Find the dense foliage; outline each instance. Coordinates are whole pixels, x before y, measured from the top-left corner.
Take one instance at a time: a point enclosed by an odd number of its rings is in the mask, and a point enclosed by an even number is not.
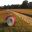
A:
[[[32,2],[27,3],[29,2],[27,1],[22,1],[24,2],[20,5],[6,5],[8,6],[4,5],[3,7],[0,7],[2,9],[27,9],[28,7],[28,9],[31,8],[32,8]]]

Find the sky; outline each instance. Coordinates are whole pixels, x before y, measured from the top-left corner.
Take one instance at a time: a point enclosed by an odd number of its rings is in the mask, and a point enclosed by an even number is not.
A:
[[[16,4],[23,4],[21,3],[25,0],[0,0],[0,6],[8,5],[9,3],[9,5]],[[28,0],[28,2],[31,2],[32,0]]]

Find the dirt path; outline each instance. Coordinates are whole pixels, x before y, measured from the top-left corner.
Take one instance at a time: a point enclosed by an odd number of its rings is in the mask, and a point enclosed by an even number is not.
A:
[[[21,18],[23,19],[21,20],[23,20],[31,25],[32,25],[32,18],[28,16],[21,14],[20,14],[16,12],[12,12]]]
[[[10,27],[6,27],[3,29],[7,32],[8,30],[8,32],[15,28],[17,31],[24,30],[24,29],[28,31],[30,31],[31,30],[32,32],[32,18],[30,17],[25,15],[12,11],[11,11],[16,17],[16,27],[12,28]],[[8,12],[9,12],[9,11],[8,10]]]
[[[10,12],[13,12],[16,16],[16,21],[17,19],[16,24],[17,28],[15,28],[19,30],[20,29],[21,31],[23,29],[27,31],[32,31],[32,18],[28,16],[22,14],[12,11]],[[22,26],[22,29],[21,28]]]
[[[6,26],[5,31],[10,31],[15,28],[17,31],[23,30],[21,31],[25,30],[28,31],[32,31],[32,18],[28,16],[22,14],[12,11],[11,11],[14,15],[15,13],[16,19],[16,27],[15,27],[11,29],[11,27],[9,27],[7,28]]]

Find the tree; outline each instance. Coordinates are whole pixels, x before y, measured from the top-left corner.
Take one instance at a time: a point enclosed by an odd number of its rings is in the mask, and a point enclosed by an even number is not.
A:
[[[28,8],[28,1],[23,1],[22,6],[22,8]]]
[[[6,9],[7,7],[5,4],[3,8]]]

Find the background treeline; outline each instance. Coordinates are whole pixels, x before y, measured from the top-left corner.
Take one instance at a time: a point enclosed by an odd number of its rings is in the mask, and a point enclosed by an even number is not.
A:
[[[26,8],[30,9],[28,8],[32,9],[32,2],[27,3],[29,2],[27,1],[22,1],[24,2],[20,5],[6,5],[8,6],[5,5],[1,7],[0,8],[1,9],[28,9]]]

